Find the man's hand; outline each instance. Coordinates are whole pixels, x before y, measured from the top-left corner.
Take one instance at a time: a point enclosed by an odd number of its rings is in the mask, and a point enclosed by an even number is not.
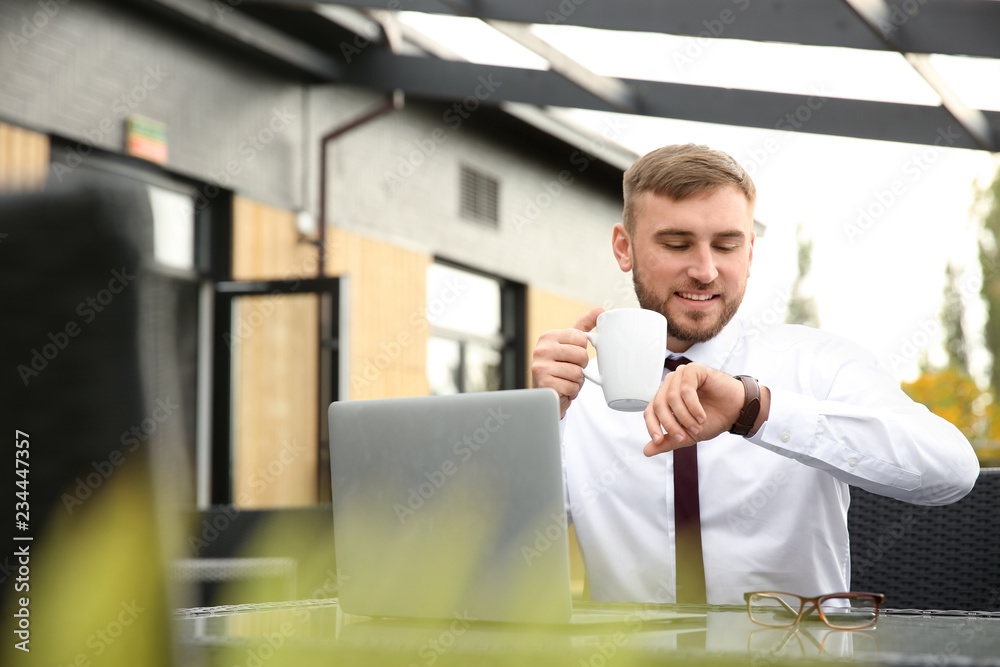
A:
[[[584,382],[583,369],[589,361],[587,350],[588,339],[585,334],[596,326],[597,317],[603,312],[603,308],[596,308],[580,318],[572,328],[548,331],[540,337],[533,353],[531,368],[533,387],[551,387],[559,394],[560,410],[560,418],[564,415],[570,404],[577,396]]]
[[[729,430],[738,418],[744,404],[745,392],[742,382],[730,375],[697,363],[689,363],[668,374],[654,398],[645,409],[644,417],[651,440],[644,448],[644,455],[652,456],[713,438]],[[755,425],[755,431],[767,415],[764,397],[766,392],[769,407],[769,391],[762,386],[762,414]]]

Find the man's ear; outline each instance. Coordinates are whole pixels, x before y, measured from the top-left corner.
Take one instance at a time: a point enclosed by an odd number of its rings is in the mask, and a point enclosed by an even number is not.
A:
[[[747,271],[747,276],[749,278],[753,259],[753,253],[755,237],[755,232],[751,231],[750,236],[750,247],[748,260]]]
[[[622,223],[618,223],[614,226],[612,239],[613,251],[621,269],[624,273],[632,270],[633,264],[632,250],[630,237]]]

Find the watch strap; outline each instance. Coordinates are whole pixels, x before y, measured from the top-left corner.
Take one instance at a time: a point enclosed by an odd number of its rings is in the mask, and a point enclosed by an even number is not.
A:
[[[760,385],[756,379],[747,375],[738,375],[734,377],[742,382],[745,394],[744,403],[738,418],[729,431],[731,433],[743,437],[747,436],[751,431],[760,411],[761,403],[761,396]]]

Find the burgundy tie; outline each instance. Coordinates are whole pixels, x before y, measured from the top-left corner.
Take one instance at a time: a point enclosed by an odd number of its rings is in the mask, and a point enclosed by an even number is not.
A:
[[[706,595],[704,565],[702,552],[698,480],[697,445],[673,450],[673,461],[676,563],[677,603],[706,603]],[[665,366],[669,372],[691,361],[683,357],[666,360]]]

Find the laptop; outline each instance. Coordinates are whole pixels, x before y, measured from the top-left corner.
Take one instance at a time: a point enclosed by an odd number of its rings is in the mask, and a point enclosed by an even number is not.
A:
[[[606,613],[592,608],[574,613],[570,583],[569,554],[560,443],[558,395],[551,389],[525,389],[437,396],[333,402],[329,409],[333,512],[340,606],[346,613],[371,617],[551,624],[622,622],[628,618],[628,608]],[[700,615],[663,612],[656,617],[669,620]]]

